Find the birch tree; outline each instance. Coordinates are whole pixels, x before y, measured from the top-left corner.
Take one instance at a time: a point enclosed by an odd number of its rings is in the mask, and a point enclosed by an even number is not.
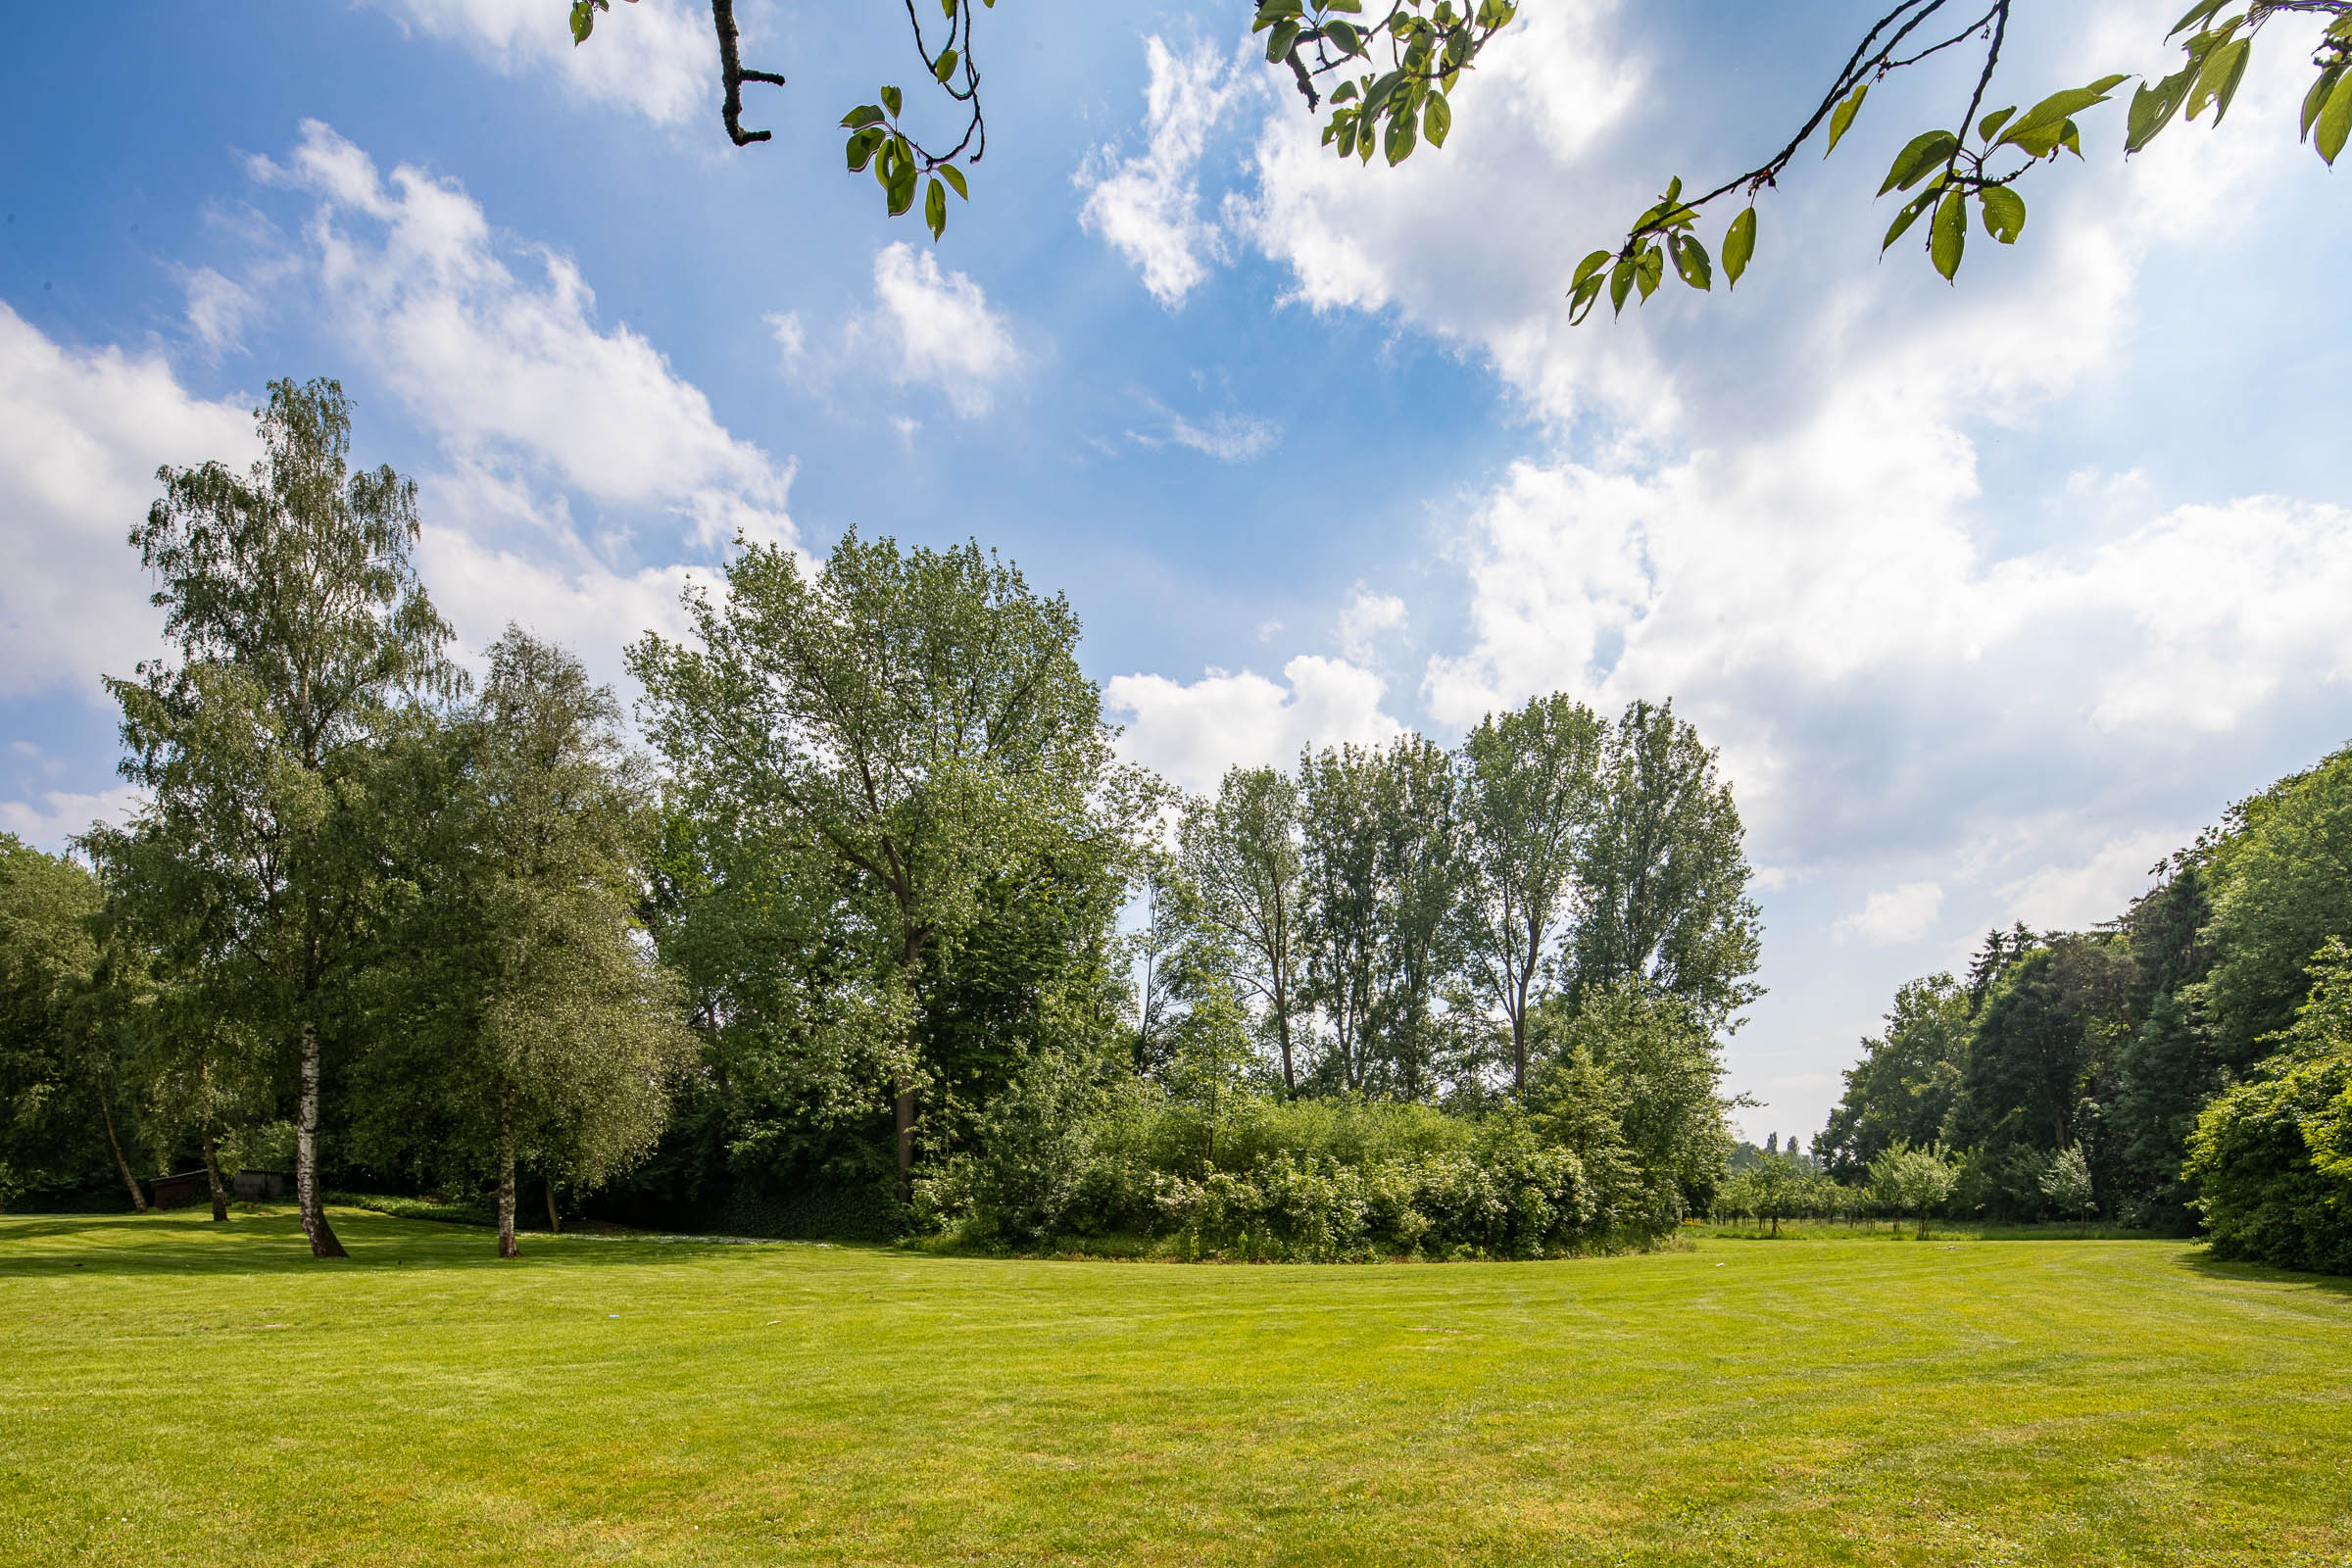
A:
[[[303,1229],[316,1257],[345,1255],[323,1210],[318,1172],[323,1059],[348,1016],[348,986],[365,950],[380,877],[362,831],[375,743],[405,697],[453,690],[457,676],[443,655],[450,632],[418,582],[411,557],[419,533],[414,482],[388,467],[351,470],[349,404],[335,381],[273,381],[256,416],[265,456],[242,476],[219,462],[158,470],[165,492],[129,538],[160,584],[154,597],[174,652],[106,683],[122,710],[123,776],[151,793],[149,804],[127,828],[95,830],[85,842],[119,894],[144,918],[186,934],[177,975],[226,1021],[293,1057],[298,1084],[296,1181]]]

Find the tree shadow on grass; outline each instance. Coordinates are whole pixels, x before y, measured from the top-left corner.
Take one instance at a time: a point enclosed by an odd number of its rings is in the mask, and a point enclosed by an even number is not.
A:
[[[379,1272],[466,1269],[606,1268],[624,1264],[676,1263],[740,1251],[747,1244],[732,1238],[525,1234],[518,1260],[498,1259],[494,1232],[485,1228],[391,1217],[368,1210],[330,1208],[330,1218],[350,1257],[323,1261],[311,1256],[296,1214],[288,1204],[280,1210],[240,1213],[224,1224],[213,1221],[204,1209],[114,1215],[0,1215],[0,1280],[70,1276],[312,1274],[326,1270]]]
[[[2180,1261],[2180,1266],[2211,1279],[2237,1282],[2280,1284],[2301,1287],[2312,1292],[2352,1299],[2352,1277],[2289,1270],[2263,1264],[2217,1259],[2208,1249],[2200,1247],[2185,1253]]]

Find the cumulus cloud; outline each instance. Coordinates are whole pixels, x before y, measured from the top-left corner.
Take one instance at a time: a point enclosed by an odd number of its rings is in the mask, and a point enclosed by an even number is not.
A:
[[[661,351],[624,324],[605,326],[596,319],[594,293],[571,259],[548,249],[501,242],[479,205],[455,183],[406,164],[381,176],[368,155],[318,122],[307,122],[287,163],[254,160],[255,177],[313,195],[320,202],[305,231],[306,263],[335,329],[461,466],[522,475],[618,509],[655,509],[680,518],[704,548],[720,547],[737,535],[787,542],[796,536],[785,509],[792,468],[723,428],[701,390],[677,374]]]
[[[1834,929],[1840,934],[1852,934],[1876,947],[1913,943],[1934,930],[1943,900],[1943,889],[1934,881],[1914,881],[1886,891],[1870,893],[1863,908],[1838,920]]]
[[[1375,593],[1358,581],[1348,605],[1344,608],[1336,623],[1334,636],[1344,656],[1354,664],[1371,664],[1376,661],[1378,639],[1384,635],[1401,631],[1408,621],[1405,602],[1398,596]]]
[[[1225,252],[1218,223],[1201,217],[1197,175],[1209,136],[1250,84],[1236,64],[1205,42],[1178,52],[1155,34],[1146,41],[1148,71],[1143,152],[1123,156],[1117,146],[1101,146],[1091,154],[1075,177],[1085,196],[1079,220],[1088,232],[1096,233],[1139,270],[1146,287],[1165,308],[1176,309]]]
[[[715,47],[709,11],[686,0],[642,0],[600,17],[592,40],[576,49],[569,35],[564,6],[541,0],[373,0],[377,6],[423,35],[460,44],[478,60],[503,74],[544,74],[557,79],[566,91],[588,103],[626,109],[662,125],[674,124],[712,111],[716,96]]]
[[[876,253],[873,280],[879,309],[865,325],[894,352],[893,377],[903,384],[929,385],[942,393],[958,416],[971,419],[989,411],[996,385],[1016,368],[1020,358],[1003,318],[991,308],[980,285],[961,271],[942,270],[935,255],[899,241]]]
[[[188,394],[163,360],[111,348],[85,351],[62,347],[0,302],[0,696],[24,697],[65,689],[103,704],[99,675],[128,674],[133,663],[160,651],[160,620],[147,604],[150,585],[124,539],[158,493],[154,470],[163,464],[191,465],[218,458],[240,466],[257,452],[250,411],[237,400],[207,401]]]
[[[1211,789],[1231,765],[1294,765],[1301,749],[1348,743],[1381,744],[1403,732],[1400,723],[1381,710],[1387,684],[1377,673],[1347,662],[1303,654],[1287,662],[1280,682],[1247,669],[1235,673],[1214,669],[1189,684],[1152,673],[1115,676],[1104,687],[1105,707],[1127,726],[1120,745],[1124,755],[1192,790]]]
[[[67,852],[71,840],[100,823],[122,826],[146,803],[143,791],[126,784],[99,792],[44,791],[20,799],[0,801],[0,831],[10,832],[30,845],[54,854]]]

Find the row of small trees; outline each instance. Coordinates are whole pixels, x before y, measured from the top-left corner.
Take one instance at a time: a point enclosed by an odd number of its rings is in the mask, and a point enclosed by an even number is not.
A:
[[[1877,1214],[1911,1215],[1924,1239],[1929,1218],[1949,1201],[1962,1176],[1954,1155],[1940,1144],[1917,1148],[1899,1140],[1882,1151],[1869,1164],[1860,1183],[1841,1182],[1826,1170],[1803,1163],[1795,1154],[1767,1153],[1734,1170],[1714,1193],[1713,1209],[1718,1217],[1739,1216],[1769,1226],[1775,1236],[1783,1219],[1823,1218],[1849,1221]],[[2054,1157],[2042,1178],[2043,1192],[2054,1211],[2087,1221],[2096,1210],[2091,1172],[2081,1148],[2071,1146]]]

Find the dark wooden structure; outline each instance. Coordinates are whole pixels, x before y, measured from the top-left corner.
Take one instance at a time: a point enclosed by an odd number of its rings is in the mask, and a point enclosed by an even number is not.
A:
[[[202,1170],[155,1178],[150,1185],[150,1200],[156,1208],[172,1208],[209,1202],[210,1195],[206,1173]]]

